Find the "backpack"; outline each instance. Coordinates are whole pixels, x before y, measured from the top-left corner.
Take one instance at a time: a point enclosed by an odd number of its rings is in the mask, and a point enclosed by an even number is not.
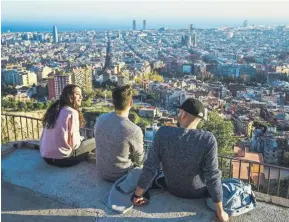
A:
[[[239,179],[233,178],[229,178],[231,179],[223,179],[222,181],[223,193],[223,207],[225,212],[230,216],[237,216],[248,212],[252,210],[256,207],[256,199],[250,184],[245,183]],[[216,211],[216,206],[214,202],[213,202],[211,198],[207,198],[206,201],[208,207],[213,210]]]

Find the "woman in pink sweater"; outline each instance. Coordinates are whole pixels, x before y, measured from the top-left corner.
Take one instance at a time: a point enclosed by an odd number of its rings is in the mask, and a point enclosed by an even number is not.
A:
[[[59,100],[55,101],[46,112],[43,119],[43,130],[40,141],[40,151],[41,155],[48,164],[63,167],[67,167],[75,165],[85,159],[89,152],[93,151],[95,148],[95,142],[93,138],[84,141],[84,137],[80,136],[80,127],[83,123],[83,118],[78,109],[81,105],[82,99],[82,93],[80,88],[76,85],[71,84],[66,86],[63,90]]]

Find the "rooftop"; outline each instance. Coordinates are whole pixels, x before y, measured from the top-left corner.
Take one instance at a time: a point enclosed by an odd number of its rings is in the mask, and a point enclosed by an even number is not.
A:
[[[151,202],[146,206],[136,208],[123,215],[116,214],[109,209],[102,203],[111,188],[112,184],[103,180],[98,177],[98,171],[93,162],[84,162],[69,168],[56,168],[45,163],[40,156],[38,150],[33,149],[21,146],[17,149],[6,146],[2,146],[2,153],[2,217],[3,221],[60,221],[133,221],[137,220],[142,221],[213,221],[214,213],[207,208],[203,199],[195,200],[177,198],[167,192],[151,191]],[[232,218],[230,221],[237,222],[246,221],[278,221],[283,222],[287,220],[289,216],[289,212],[288,208],[275,205],[273,201],[273,197],[262,197],[257,192],[257,198],[266,202],[259,201],[256,209],[244,215]]]

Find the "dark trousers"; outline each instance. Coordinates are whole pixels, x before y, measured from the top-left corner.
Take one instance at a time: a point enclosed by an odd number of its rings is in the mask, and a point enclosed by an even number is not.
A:
[[[75,150],[73,152],[71,156],[67,158],[61,159],[43,158],[44,159],[46,163],[59,167],[68,167],[73,166],[85,160],[88,155],[88,153],[94,150],[95,148],[95,139],[93,138],[90,139],[82,141],[80,147],[79,147]]]

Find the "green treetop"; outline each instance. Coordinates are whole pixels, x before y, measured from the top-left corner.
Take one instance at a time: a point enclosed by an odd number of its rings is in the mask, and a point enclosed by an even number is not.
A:
[[[207,121],[202,121],[197,127],[206,131],[211,131],[209,132],[213,133],[216,138],[218,144],[218,148],[219,154],[232,154],[233,150],[233,146],[234,146],[236,142],[236,138],[232,135],[234,135],[234,126],[232,122],[230,121],[225,120],[219,115],[217,111],[213,110],[213,111],[209,113]]]

